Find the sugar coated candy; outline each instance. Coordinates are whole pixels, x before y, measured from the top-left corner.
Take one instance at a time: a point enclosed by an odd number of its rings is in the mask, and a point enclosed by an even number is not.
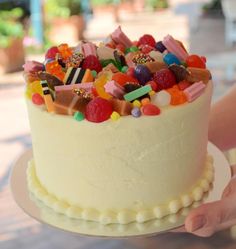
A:
[[[131,111],[132,116],[135,117],[136,117],[136,118],[141,116],[141,111],[139,107],[134,107]]]
[[[167,53],[163,58],[164,62],[168,65],[175,64],[180,65],[181,63],[180,61],[175,55],[171,53]]]
[[[151,74],[150,70],[144,65],[137,65],[134,72],[135,77],[139,82],[142,86],[143,85],[147,82],[150,81],[152,75]]]
[[[90,101],[86,107],[85,114],[85,116],[87,120],[92,122],[99,123],[109,119],[113,111],[112,106],[112,105],[108,100],[98,97],[97,97]]]

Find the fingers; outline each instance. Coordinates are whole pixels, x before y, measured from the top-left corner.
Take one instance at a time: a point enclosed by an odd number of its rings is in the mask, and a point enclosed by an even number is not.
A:
[[[222,194],[222,199],[224,199],[232,195],[232,196],[236,196],[236,174],[231,180],[224,190]]]
[[[230,197],[223,200],[218,201],[206,204],[204,204],[196,209],[192,210],[186,219],[185,224],[186,231],[194,234],[199,236],[206,237],[211,236],[215,232],[221,229],[226,228],[234,224],[236,220],[236,199]]]

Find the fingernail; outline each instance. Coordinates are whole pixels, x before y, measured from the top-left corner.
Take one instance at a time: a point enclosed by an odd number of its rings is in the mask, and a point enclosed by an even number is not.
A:
[[[206,223],[206,217],[201,215],[202,216],[198,216],[193,219],[192,220],[190,227],[190,231],[192,232],[197,230],[203,227],[204,227],[204,226]]]

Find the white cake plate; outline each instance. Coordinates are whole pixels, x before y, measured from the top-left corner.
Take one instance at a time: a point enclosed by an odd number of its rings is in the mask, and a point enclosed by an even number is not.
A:
[[[16,202],[23,210],[26,213],[33,218],[40,222],[65,231],[76,233],[82,235],[97,236],[104,237],[123,238],[132,237],[151,236],[174,229],[183,225],[186,217],[190,210],[203,203],[219,200],[223,190],[231,178],[231,173],[229,165],[223,153],[217,148],[213,144],[209,143],[208,146],[208,153],[214,157],[215,177],[212,189],[206,194],[201,202],[195,202],[191,207],[182,209],[176,214],[167,216],[161,219],[157,219],[143,223],[138,223],[134,222],[126,225],[117,224],[103,225],[99,223],[69,218],[64,215],[56,213],[51,209],[47,207],[41,202],[37,200],[33,195],[29,193],[27,186],[26,175],[27,164],[28,160],[32,158],[32,149],[25,152],[16,162],[11,175],[10,182],[12,193]]]

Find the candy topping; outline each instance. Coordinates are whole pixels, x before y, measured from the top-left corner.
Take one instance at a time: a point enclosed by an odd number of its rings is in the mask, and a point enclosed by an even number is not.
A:
[[[202,95],[208,82],[211,78],[211,74],[206,67],[206,57],[197,55],[189,55],[181,42],[168,35],[161,41],[156,42],[155,38],[149,34],[145,34],[136,41],[131,41],[119,26],[106,40],[98,45],[85,41],[80,42],[76,47],[71,47],[67,44],[51,47],[46,53],[44,62],[27,61],[24,66],[24,74],[27,84],[25,95],[34,104],[38,106],[44,106],[48,112],[63,115],[70,115],[77,121],[87,120],[91,122],[98,123],[106,121],[111,122],[128,115],[136,118],[142,116],[156,116],[177,105],[190,104]]]

